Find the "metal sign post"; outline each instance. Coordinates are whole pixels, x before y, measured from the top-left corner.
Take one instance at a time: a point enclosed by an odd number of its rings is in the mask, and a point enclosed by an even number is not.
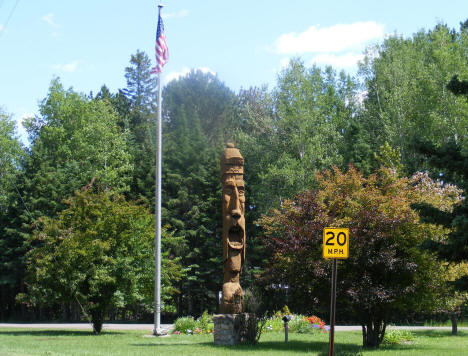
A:
[[[336,313],[336,295],[337,273],[337,259],[347,259],[349,256],[349,229],[345,228],[325,228],[323,231],[323,257],[329,259],[333,259],[332,273],[331,278],[331,290],[330,323],[329,350],[329,356],[333,356],[334,352],[335,317]]]
[[[337,260],[333,259],[332,275],[331,280],[331,302],[330,323],[329,346],[329,356],[334,356],[334,338],[335,324],[336,302],[336,294],[337,272]]]

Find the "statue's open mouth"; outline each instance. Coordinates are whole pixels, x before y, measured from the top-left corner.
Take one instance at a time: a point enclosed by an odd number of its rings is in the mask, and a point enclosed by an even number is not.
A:
[[[242,249],[243,247],[243,242],[244,230],[238,225],[231,227],[228,232],[229,242],[230,247],[234,249]]]

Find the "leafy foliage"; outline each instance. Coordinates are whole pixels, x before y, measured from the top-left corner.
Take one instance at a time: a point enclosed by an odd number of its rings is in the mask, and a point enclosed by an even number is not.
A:
[[[468,41],[466,20],[458,32],[440,24],[427,31],[423,29],[409,38],[392,36],[368,50],[360,69],[360,82],[331,68],[308,67],[299,59],[293,59],[279,75],[275,89],[251,88],[235,94],[216,75],[195,71],[166,85],[163,92],[163,213],[165,261],[177,261],[178,268],[162,278],[174,281],[163,286],[163,310],[193,315],[215,311],[221,283],[219,154],[225,142],[232,139],[245,157],[247,241],[248,252],[241,283],[244,288],[252,288],[261,273],[271,265],[270,254],[277,249],[260,242],[262,227],[257,222],[268,209],[276,208],[285,214],[300,209],[320,214],[321,219],[292,217],[269,232],[278,244],[281,236],[310,236],[309,222],[320,223],[348,222],[336,212],[344,208],[344,215],[361,222],[354,227],[365,250],[350,259],[356,266],[356,278],[338,288],[346,298],[340,307],[356,309],[349,319],[357,319],[356,305],[381,305],[389,311],[417,310],[418,306],[410,303],[410,295],[423,296],[421,303],[448,312],[460,310],[468,278],[461,267],[466,259],[467,204],[453,184],[466,190],[467,115],[466,82],[468,75],[466,52]],[[30,236],[36,220],[59,223],[59,213],[71,207],[63,200],[94,179],[106,190],[124,193],[127,199],[147,203],[151,210],[154,206],[155,146],[155,80],[150,74],[151,62],[144,52],[136,51],[125,70],[126,87],[113,94],[104,84],[94,98],[65,88],[54,78],[37,117],[25,121],[32,145],[23,152],[13,132],[13,122],[4,111],[0,111],[0,290],[0,319],[34,317],[34,313],[14,304],[14,295],[24,291],[25,254],[40,242]],[[298,250],[283,259],[272,256],[278,279],[262,290],[264,303],[272,310],[284,304],[277,295],[292,299],[294,308],[305,314],[320,313],[321,292],[310,288],[306,250],[317,242],[291,239]],[[364,174],[338,192],[348,200],[340,205],[335,199],[312,192],[299,195],[294,205],[287,200],[305,189],[319,188],[332,193],[324,178],[313,173],[335,165],[346,171],[350,163]],[[422,294],[420,271],[425,269],[431,293]],[[327,279],[328,264],[319,264],[317,281]],[[394,169],[396,174],[373,173],[381,165]],[[35,308],[36,315],[51,316],[41,308]],[[310,305],[298,305],[301,297],[312,301]],[[318,197],[324,198],[315,205],[306,203]],[[440,260],[436,263],[430,251],[437,251]],[[140,302],[136,300],[130,310],[140,309]],[[409,179],[398,178],[422,170]],[[437,294],[432,293],[436,285],[443,285]],[[419,243],[430,250],[419,252]],[[411,209],[419,202],[418,215]],[[370,263],[360,265],[358,257]],[[124,310],[114,303],[112,309]]]
[[[22,150],[19,142],[14,133],[14,123],[7,114],[3,112],[0,107],[0,212],[5,212],[8,207],[9,192],[14,189],[13,183],[14,179],[14,176],[20,165],[20,161],[22,154]]]
[[[107,101],[93,101],[75,92],[71,89],[65,90],[56,78],[51,84],[47,98],[42,101],[40,108],[41,116],[31,119],[26,124],[32,143],[32,148],[26,164],[26,169],[28,180],[25,187],[28,193],[28,199],[36,218],[43,215],[52,216],[63,208],[62,199],[71,195],[73,191],[89,183],[94,176],[105,186],[120,192],[129,190],[130,174],[133,168],[130,161],[130,155],[127,148],[126,131],[122,132],[117,123],[116,113]]]
[[[413,342],[415,340],[415,336],[414,335],[411,331],[407,330],[399,329],[392,329],[387,332],[384,337],[383,342],[385,344],[404,344]]]
[[[194,317],[183,317],[177,318],[174,324],[173,334],[179,334],[181,333],[186,334],[207,334],[212,333],[214,329],[214,325],[212,320],[213,315],[208,314],[205,310],[202,315],[197,319],[192,318]]]
[[[295,310],[309,309],[329,301],[328,286],[331,271],[330,262],[321,257],[323,227],[350,227],[350,257],[339,266],[338,300],[349,301],[349,306],[363,325],[364,346],[378,346],[382,341],[391,311],[420,310],[433,307],[432,302],[443,284],[440,266],[434,257],[418,248],[425,239],[437,233],[432,227],[420,222],[418,215],[410,206],[411,202],[429,198],[430,194],[424,194],[407,179],[397,177],[396,172],[385,168],[365,178],[351,166],[346,174],[336,168],[316,175],[318,190],[301,192],[294,201],[287,200],[280,209],[272,211],[271,215],[263,217],[260,222],[265,231],[263,242],[274,251],[273,264],[265,276],[270,282],[289,284],[290,296]],[[311,303],[303,304],[308,299]]]
[[[441,256],[451,261],[464,261],[468,260],[468,236],[467,232],[468,220],[468,203],[466,198],[452,210],[444,213],[437,205],[434,210],[427,206],[420,206],[425,220],[437,223],[441,223],[448,227],[452,227],[453,231],[449,234],[449,239],[432,247],[436,248]],[[428,157],[429,164],[439,170],[446,181],[456,183],[464,189],[465,197],[467,192],[468,182],[468,156],[463,146],[464,141],[459,143],[451,142],[446,144],[441,147],[437,147],[427,142],[419,142],[417,147],[420,152]],[[468,290],[468,283],[466,285]]]
[[[270,145],[262,149],[272,151],[271,156],[272,160],[258,173],[263,184],[258,187],[270,199],[263,204],[267,206],[278,206],[281,201],[310,186],[313,182],[314,176],[309,173],[342,163],[343,131],[346,125],[346,121],[352,116],[356,108],[352,103],[356,88],[351,79],[342,73],[338,76],[331,68],[327,68],[323,71],[316,67],[308,68],[298,59],[291,61],[288,67],[280,74],[277,87],[274,93],[274,105],[272,110],[275,114],[272,129],[276,133],[270,139]]]
[[[60,212],[57,218],[42,217],[37,223],[30,243],[35,247],[28,253],[28,268],[27,272],[28,295],[21,295],[18,299],[35,304],[52,305],[56,303],[77,301],[91,317],[95,333],[100,333],[106,310],[112,306],[123,308],[128,305],[138,303],[150,310],[152,303],[154,260],[153,217],[145,208],[125,201],[123,197],[109,191],[105,191],[94,193],[90,190],[84,190],[66,201],[68,208]],[[165,254],[163,261],[162,286],[163,299],[168,299],[169,295],[177,291],[171,286],[183,276],[179,259],[170,258]]]
[[[375,47],[369,48],[360,68],[360,73],[367,91],[362,118],[364,129],[373,138],[372,146],[375,150],[387,141],[391,147],[398,148],[407,173],[411,173],[417,170],[426,169],[424,160],[412,146],[412,142],[416,139],[427,141],[438,146],[448,142],[466,137],[468,103],[465,98],[455,96],[445,86],[455,74],[465,78],[468,72],[468,63],[465,58],[468,41],[468,32],[463,28],[458,32],[451,30],[446,25],[439,24],[433,30],[427,31],[421,30],[410,38],[403,38],[399,36],[391,36]]]

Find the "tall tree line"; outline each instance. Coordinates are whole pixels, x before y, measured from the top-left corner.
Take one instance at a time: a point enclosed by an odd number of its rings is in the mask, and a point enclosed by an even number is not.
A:
[[[216,311],[218,294],[222,282],[219,156],[226,141],[233,141],[245,157],[246,209],[248,252],[242,277],[246,286],[253,284],[270,260],[269,252],[259,238],[262,233],[259,219],[271,209],[280,208],[285,201],[306,189],[318,188],[315,172],[336,166],[345,172],[351,164],[367,176],[383,165],[396,169],[402,176],[426,169],[434,178],[442,173],[445,180],[464,186],[463,175],[450,167],[448,158],[440,164],[433,157],[447,145],[454,142],[461,157],[467,155],[468,103],[465,96],[447,86],[455,75],[460,82],[452,81],[457,89],[468,77],[468,33],[464,23],[458,31],[439,24],[429,31],[421,30],[410,38],[391,36],[378,45],[368,49],[356,79],[332,68],[309,67],[298,57],[279,73],[276,86],[271,90],[265,87],[245,89],[236,94],[215,75],[194,71],[167,84],[163,90],[163,241],[166,261],[172,261],[178,272],[165,276],[164,312],[198,315],[205,310]],[[37,248],[38,219],[45,217],[59,221],[61,212],[70,207],[64,202],[84,187],[94,186],[102,192],[113,192],[154,212],[156,112],[155,79],[150,75],[151,63],[145,52],[137,51],[124,71],[127,86],[113,93],[104,85],[96,95],[85,95],[63,87],[58,78],[52,81],[47,96],[40,104],[40,115],[25,122],[31,146],[22,150],[14,134],[12,121],[4,111],[0,112],[1,185],[0,190],[0,285],[3,320],[39,316],[62,317],[55,312],[19,303],[16,294],[27,292],[27,253]],[[425,150],[420,147],[420,141],[426,144]]]

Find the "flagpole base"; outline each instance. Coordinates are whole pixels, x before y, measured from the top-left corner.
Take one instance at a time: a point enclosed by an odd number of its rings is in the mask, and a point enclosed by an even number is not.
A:
[[[153,336],[167,336],[168,334],[167,330],[161,329],[163,328],[157,328],[159,329],[154,329],[153,332]]]

